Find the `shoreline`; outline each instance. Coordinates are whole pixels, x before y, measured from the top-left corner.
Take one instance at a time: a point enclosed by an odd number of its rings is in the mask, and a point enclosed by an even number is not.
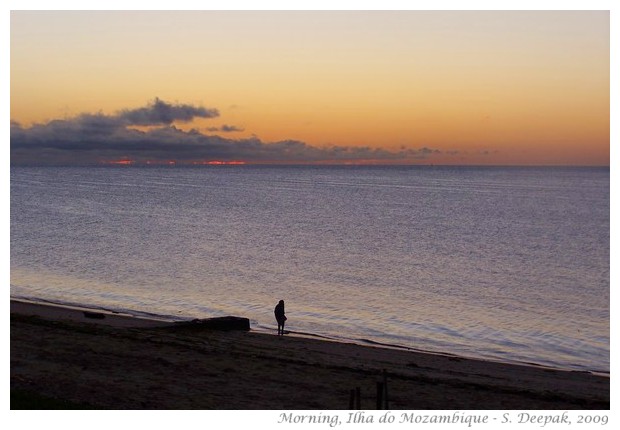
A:
[[[174,324],[174,322],[156,318],[148,318],[140,316],[93,307],[79,306],[49,302],[40,302],[32,300],[11,298],[10,307],[12,315],[14,313],[27,316],[33,316],[49,320],[93,323],[117,327],[127,327],[146,328],[159,327]]]
[[[84,309],[25,302],[11,299],[11,390],[25,391],[94,408],[115,409],[347,409],[350,389],[360,388],[362,409],[375,409],[376,384],[385,369],[388,376],[391,409],[609,409],[610,377],[605,375],[467,358],[455,356],[342,342],[301,335],[279,337],[274,334],[252,331],[220,331],[127,315],[96,311],[104,314],[104,319]]]
[[[21,313],[29,312],[33,315],[40,316],[44,318],[63,318],[78,321],[94,322],[78,315],[79,312],[88,311],[108,315],[107,321],[98,321],[103,324],[136,325],[155,326],[162,323],[172,324],[191,321],[191,319],[176,319],[172,316],[158,315],[127,311],[119,311],[98,307],[48,301],[36,299],[11,297],[11,313],[16,305],[16,312]],[[517,360],[509,360],[492,357],[480,357],[464,355],[443,351],[437,351],[411,347],[403,345],[386,343],[362,338],[343,338],[314,333],[287,330],[287,334],[297,337],[322,340],[328,342],[342,343],[362,346],[442,356],[468,360],[474,360],[520,366],[529,366],[544,369],[571,372],[587,373],[606,377],[610,377],[610,371],[561,367]],[[274,330],[265,327],[251,327],[252,332],[271,335]]]

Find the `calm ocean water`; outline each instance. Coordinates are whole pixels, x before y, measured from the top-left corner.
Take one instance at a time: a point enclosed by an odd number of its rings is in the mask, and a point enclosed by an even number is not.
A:
[[[287,329],[358,342],[371,341],[433,351],[582,370],[609,371],[610,309],[610,169],[606,168],[344,167],[217,166],[196,168],[11,168],[11,296],[187,319],[234,314],[249,317],[255,330],[276,330],[273,309],[279,299],[286,300]]]

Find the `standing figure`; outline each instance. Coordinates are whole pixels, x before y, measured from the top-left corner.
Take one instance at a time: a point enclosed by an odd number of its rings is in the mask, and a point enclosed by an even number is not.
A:
[[[285,322],[287,319],[286,315],[285,317],[284,301],[280,300],[278,304],[276,306],[274,310],[275,317],[278,324],[278,335],[283,335],[284,333],[284,328]]]

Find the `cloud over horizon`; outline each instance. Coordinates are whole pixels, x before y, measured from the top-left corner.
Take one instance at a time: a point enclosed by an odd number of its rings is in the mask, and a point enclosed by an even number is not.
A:
[[[137,163],[174,161],[182,164],[218,160],[226,161],[239,160],[249,163],[312,163],[381,162],[390,163],[424,159],[433,154],[440,154],[439,150],[427,148],[415,149],[402,148],[396,152],[379,148],[338,146],[318,147],[294,140],[266,143],[255,137],[242,139],[232,139],[202,133],[195,129],[185,131],[175,127],[174,122],[187,122],[197,118],[219,118],[219,110],[185,104],[171,104],[157,98],[145,107],[123,110],[113,115],[84,113],[72,118],[24,127],[17,122],[11,120],[11,165],[93,165],[121,159],[132,160]],[[221,132],[231,132],[244,130],[234,126],[224,125],[216,129]],[[138,130],[133,126],[149,126],[148,130]]]
[[[227,133],[232,132],[240,132],[245,131],[245,129],[241,127],[236,127],[238,126],[224,124],[220,127],[209,127],[208,126],[207,131],[214,132],[223,132]]]
[[[186,104],[180,104],[174,105],[165,102],[156,97],[154,101],[145,107],[129,110],[124,110],[117,116],[122,120],[126,121],[130,125],[142,126],[161,125],[169,125],[176,121],[188,122],[197,117],[204,118],[212,118],[220,116],[218,109],[209,109],[202,107],[196,107]]]

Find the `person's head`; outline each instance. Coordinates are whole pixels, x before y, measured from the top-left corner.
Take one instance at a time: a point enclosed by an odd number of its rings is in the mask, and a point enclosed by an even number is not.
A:
[[[285,303],[283,302],[285,301],[281,300],[280,299],[279,304],[283,304],[282,305]]]

